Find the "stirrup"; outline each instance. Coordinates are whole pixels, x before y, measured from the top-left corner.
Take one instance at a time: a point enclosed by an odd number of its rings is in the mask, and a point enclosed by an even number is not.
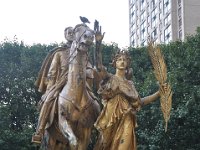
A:
[[[39,144],[41,144],[42,138],[43,137],[39,134],[34,134],[32,137],[32,143]]]

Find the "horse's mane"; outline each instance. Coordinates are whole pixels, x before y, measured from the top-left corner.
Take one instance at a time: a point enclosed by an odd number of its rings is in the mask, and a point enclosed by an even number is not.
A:
[[[76,32],[77,28],[81,27],[81,26],[85,27],[89,27],[85,24],[77,24],[74,29],[73,31]]]

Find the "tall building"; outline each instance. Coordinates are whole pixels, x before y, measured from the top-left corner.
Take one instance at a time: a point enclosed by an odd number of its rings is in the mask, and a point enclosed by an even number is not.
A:
[[[200,0],[129,0],[129,22],[130,28],[129,26],[130,38],[130,46],[137,47],[143,46],[147,45],[147,41],[148,37],[152,39],[157,43],[168,43],[171,41],[180,40],[184,40],[187,35],[196,33],[196,29],[200,24]]]

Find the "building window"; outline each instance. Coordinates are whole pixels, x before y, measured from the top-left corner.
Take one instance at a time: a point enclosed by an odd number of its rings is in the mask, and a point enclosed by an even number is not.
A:
[[[155,6],[155,0],[152,0],[151,3],[151,8],[153,9]]]
[[[136,28],[136,24],[134,22],[132,26],[133,30],[137,29]]]
[[[155,39],[157,36],[157,29],[154,29],[152,33],[151,34],[151,39],[155,40]]]
[[[155,41],[155,43],[159,43],[159,38],[156,38]]]
[[[133,6],[130,8],[131,13],[134,11]]]
[[[179,22],[179,28],[181,28],[182,24],[182,19],[180,18],[178,22]]]
[[[170,0],[164,0],[164,12],[165,14],[168,13],[171,8],[169,1]]]
[[[158,9],[156,7],[151,13],[152,18],[158,13]]]
[[[142,33],[141,31],[141,41],[143,41],[145,36],[143,31]]]
[[[156,27],[157,22],[155,21],[157,20],[156,17],[156,15],[154,19],[152,19],[152,28]]]
[[[163,7],[162,6],[162,2],[160,2],[159,5],[160,13],[162,11]]]
[[[178,0],[178,5],[181,6],[181,0]]]
[[[131,13],[135,12],[133,13],[135,14],[136,7],[135,4],[131,6]]]
[[[171,40],[172,39],[171,34],[171,25],[169,25],[164,31],[164,40],[167,45]]]
[[[134,31],[134,25],[132,25],[130,29],[131,31],[131,35]]]
[[[134,36],[135,38],[135,33],[133,33],[130,40],[131,40],[131,46],[134,46],[135,45],[135,41]]]
[[[147,18],[147,22],[149,25],[150,21],[150,16],[148,16]]]
[[[140,19],[141,17],[141,21],[143,21],[146,17],[145,13],[147,13],[145,11],[141,14]]]
[[[142,42],[141,45],[142,46],[146,46],[147,44],[147,40],[146,40]]]
[[[146,22],[143,22],[140,27],[141,32],[140,30],[141,41],[142,40],[144,40],[146,35]]]
[[[152,0],[151,3],[151,8],[153,9],[155,6],[155,0]]]
[[[170,24],[171,18],[171,14],[169,14],[164,20],[164,25],[166,26]]]
[[[130,0],[130,2],[132,5],[135,1],[136,0]]]
[[[178,37],[180,38],[178,39],[182,39],[182,30],[180,30],[179,33]]]
[[[137,29],[136,31],[137,37],[139,34],[139,29]]]
[[[133,33],[130,39],[132,42],[134,40],[133,35]]]
[[[131,24],[135,23],[134,22],[134,19],[136,18],[132,17],[129,19],[131,20]]]
[[[131,41],[132,41],[136,39],[136,33],[134,31],[131,36]]]
[[[181,10],[182,12],[181,8],[182,7],[178,8],[178,15],[180,18],[181,14]]]
[[[134,39],[131,43],[132,47],[136,46],[135,45],[135,41]]]
[[[162,20],[162,13],[159,13],[159,20]]]
[[[141,12],[145,7],[145,1],[143,0],[141,0],[140,7]]]
[[[132,33],[131,38],[131,44],[134,46],[136,38],[136,33],[134,33],[136,32]]]
[[[142,29],[144,29],[144,25],[145,27],[144,23],[146,22],[143,22],[140,27]]]
[[[160,42],[163,42],[163,34],[160,34]]]
[[[151,30],[150,26],[147,26],[147,32],[149,33]]]
[[[148,14],[151,10],[151,9],[149,5],[148,4],[148,8],[147,6]]]
[[[135,11],[134,10],[131,14],[132,18],[135,14]]]
[[[156,13],[157,13],[157,9],[155,9],[152,11],[151,18],[152,16],[151,20],[152,28],[156,26],[157,22],[157,18]]]
[[[147,28],[147,32],[150,33],[151,29],[149,25]]]
[[[162,23],[160,21],[159,26],[159,31],[162,32]]]

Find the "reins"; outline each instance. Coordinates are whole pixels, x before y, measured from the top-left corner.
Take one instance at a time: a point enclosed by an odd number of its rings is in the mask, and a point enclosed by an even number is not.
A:
[[[70,55],[67,59],[69,60],[69,64],[74,60],[77,55],[76,55],[72,58],[71,58],[75,52],[77,48],[78,44],[77,43],[79,43],[81,38],[84,34],[86,32],[86,28],[85,30],[81,35],[78,40],[79,41],[75,41],[76,42],[76,45],[72,53],[70,53]],[[71,47],[72,47],[71,45],[70,49],[71,51]],[[74,41],[72,42],[74,43]],[[70,59],[71,59],[71,60],[70,61]]]

